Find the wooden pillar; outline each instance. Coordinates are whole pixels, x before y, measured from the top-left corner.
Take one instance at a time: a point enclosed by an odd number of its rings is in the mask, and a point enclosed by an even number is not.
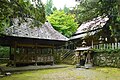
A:
[[[27,58],[27,63],[29,63],[29,59],[28,48],[26,48],[26,52]]]
[[[54,47],[53,45],[52,50],[53,60],[53,64],[51,65],[54,65],[54,60],[55,62],[54,58],[55,60],[54,55],[55,57],[54,51]]]
[[[11,45],[9,48],[9,60],[11,60]]]
[[[93,43],[94,44],[92,39],[92,48],[94,47]]]
[[[11,50],[11,45],[9,48],[9,60],[7,66],[11,66],[12,65],[12,61]]]
[[[16,66],[16,54],[17,42],[15,42],[14,47],[14,64],[13,64],[15,68]]]
[[[37,67],[37,56],[38,58],[37,53],[37,42],[35,45],[35,64]]]

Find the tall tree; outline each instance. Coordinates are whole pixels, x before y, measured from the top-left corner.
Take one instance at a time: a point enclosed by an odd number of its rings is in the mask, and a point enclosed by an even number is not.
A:
[[[76,22],[75,21],[75,16],[71,14],[67,14],[63,11],[57,11],[57,10],[53,12],[54,13],[47,17],[47,18],[51,23],[54,28],[61,33],[66,36],[69,37],[75,32],[78,26]]]
[[[63,9],[66,14],[67,14],[71,11],[70,10],[68,7],[67,8],[65,4]]]
[[[120,1],[118,0],[99,0],[99,6],[100,8],[98,10],[101,15],[103,15],[103,14],[109,17],[109,26],[111,30],[112,34],[112,36],[118,37],[119,36],[120,38]]]
[[[14,18],[20,17],[23,18],[23,21],[25,17],[26,19],[26,17],[34,19],[35,23],[35,25],[38,25],[45,22],[45,15],[44,6],[41,1],[42,0],[35,0],[33,1],[34,5],[32,4],[31,4],[30,0],[1,0],[0,3],[0,32],[4,30],[3,29],[6,27],[8,27],[12,24],[9,23],[11,23],[11,19]]]
[[[98,17],[97,7],[96,9],[97,3],[91,0],[80,0],[84,2],[81,2],[73,8],[72,13],[73,11],[76,16],[76,20],[79,24],[83,24],[82,23],[92,19],[96,17],[97,15]]]
[[[51,0],[47,0],[45,7],[45,11],[47,16],[48,16],[53,13],[53,1]]]

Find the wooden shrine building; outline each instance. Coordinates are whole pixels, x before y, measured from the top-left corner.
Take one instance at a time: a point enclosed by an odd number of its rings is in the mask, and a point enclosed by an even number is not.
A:
[[[111,36],[111,30],[109,28],[109,18],[106,16],[100,16],[98,17],[93,19],[89,21],[85,22],[82,24],[80,26],[77,30],[75,34],[70,38],[70,41],[73,42],[74,45],[76,45],[76,47],[79,47],[83,45],[81,43],[84,39],[87,44],[85,45],[87,46],[92,46],[92,48],[101,50],[105,49],[103,50],[110,49],[120,49],[120,40],[119,36]]]
[[[21,64],[42,64],[48,64],[46,63],[53,64],[54,62],[54,48],[58,46],[64,45],[68,40],[68,38],[64,36],[53,28],[49,22],[44,22],[46,23],[39,27],[37,27],[31,28],[31,27],[33,20],[29,18],[26,18],[26,21],[24,22],[19,21],[21,20],[20,18],[16,18],[14,19],[13,20],[13,25],[5,30],[4,34],[1,34],[0,39],[0,45],[3,46],[10,47],[10,59],[9,64],[15,66]]]
[[[107,23],[109,20],[109,18],[108,17],[104,17],[100,16],[96,18],[95,18],[92,20],[85,22],[82,24],[80,26],[77,30],[75,34],[70,38],[70,42],[71,41],[78,47],[82,46],[81,42],[82,42],[84,38],[85,42],[86,40],[87,46],[92,46],[99,43],[99,40],[100,36],[105,37],[103,38],[108,38],[109,41],[110,40],[111,41],[109,38],[110,37],[111,33],[110,35],[110,30],[105,28],[110,28],[108,27],[107,27]]]

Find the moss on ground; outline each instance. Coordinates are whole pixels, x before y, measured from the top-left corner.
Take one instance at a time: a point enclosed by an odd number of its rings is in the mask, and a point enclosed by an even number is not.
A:
[[[71,66],[66,68],[50,69],[39,70],[31,71],[27,71],[23,72],[15,73],[10,76],[5,76],[7,77],[0,78],[0,80],[120,80],[120,69],[116,68],[108,68],[106,67],[102,68],[96,67],[98,68],[88,69],[84,69],[76,68],[73,66]]]

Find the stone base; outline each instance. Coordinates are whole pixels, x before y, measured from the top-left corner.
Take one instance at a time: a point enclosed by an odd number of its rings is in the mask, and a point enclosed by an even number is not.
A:
[[[92,64],[91,63],[87,63],[86,65],[85,63],[85,68],[88,69],[88,68],[92,68]]]

